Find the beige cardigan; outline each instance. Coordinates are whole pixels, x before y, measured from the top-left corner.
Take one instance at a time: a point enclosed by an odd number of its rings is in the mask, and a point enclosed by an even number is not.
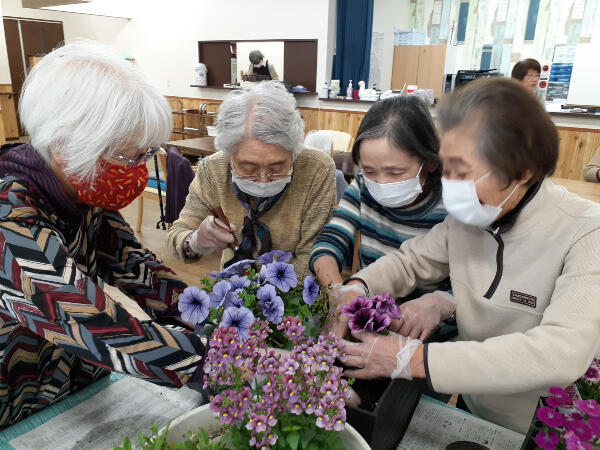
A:
[[[600,182],[598,176],[598,172],[600,169],[600,148],[598,148],[592,157],[592,158],[588,164],[583,170],[583,176],[586,181],[593,182]]]
[[[282,197],[260,220],[270,228],[273,249],[288,251],[293,253],[295,257],[294,264],[300,278],[308,274],[308,264],[311,248],[322,228],[330,219],[336,203],[335,164],[330,157],[319,151],[305,148],[294,162],[292,180]],[[186,239],[200,224],[207,216],[211,215],[210,209],[220,206],[231,223],[236,225],[239,236],[246,213],[236,196],[232,184],[228,157],[221,151],[204,159],[198,167],[197,175],[192,182],[184,208],[168,233],[167,246],[179,257],[184,260],[183,247]],[[229,248],[223,251],[221,263],[228,260],[234,255]]]
[[[464,394],[466,402],[474,414],[522,433],[526,432],[535,410],[537,398],[552,386],[565,386],[582,376],[600,348],[600,205],[580,198],[546,180],[537,193],[524,207],[510,230],[499,235],[504,245],[502,270],[499,274],[496,261],[499,244],[489,231],[464,225],[450,216],[426,235],[405,241],[399,250],[385,256],[355,275],[365,281],[372,293],[390,292],[399,297],[407,295],[418,285],[441,280],[449,275],[457,305],[456,314],[460,342],[430,343],[426,349],[426,370],[433,388],[439,392]],[[495,277],[499,283],[493,289]]]

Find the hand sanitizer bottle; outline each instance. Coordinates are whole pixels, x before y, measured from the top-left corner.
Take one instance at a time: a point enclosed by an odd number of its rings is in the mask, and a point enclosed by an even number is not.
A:
[[[353,93],[352,80],[350,80],[349,83],[346,93],[346,99],[347,99],[351,100],[353,97]]]

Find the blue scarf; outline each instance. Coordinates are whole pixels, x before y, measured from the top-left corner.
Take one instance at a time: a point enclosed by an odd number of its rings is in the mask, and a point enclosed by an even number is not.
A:
[[[259,220],[262,217],[272,208],[283,195],[288,185],[279,193],[275,196],[263,198],[255,198],[243,192],[233,182],[233,188],[239,201],[248,214],[244,218],[244,224],[242,230],[242,241],[240,245],[239,253],[243,254],[245,258],[252,259],[255,249],[259,255],[268,252],[272,250],[272,244],[270,231],[268,226]],[[251,199],[256,199],[256,208],[251,206]]]

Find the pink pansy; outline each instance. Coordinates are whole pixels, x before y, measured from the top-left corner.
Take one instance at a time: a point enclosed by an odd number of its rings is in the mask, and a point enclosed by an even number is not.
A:
[[[588,400],[579,400],[575,401],[575,406],[581,411],[593,417],[600,417],[600,406],[593,398]]]
[[[548,407],[542,407],[537,410],[537,417],[545,424],[553,428],[564,426],[565,422],[564,416],[559,412],[552,408]]]
[[[589,440],[593,438],[593,433],[590,427],[582,420],[575,420],[577,421],[567,422],[566,425],[567,430],[572,431],[582,440],[585,441]]]
[[[551,387],[549,390],[550,394],[552,394],[552,398],[561,405],[567,405],[572,404],[572,400],[565,389],[558,387]]]
[[[600,437],[600,418],[598,417],[590,417],[588,420],[588,424],[596,437]]]
[[[589,381],[596,381],[600,380],[600,370],[599,368],[594,366],[590,366],[584,375],[584,378]]]
[[[549,430],[542,430],[537,433],[535,440],[537,445],[541,448],[547,450],[555,450],[560,440],[558,434],[553,431]]]

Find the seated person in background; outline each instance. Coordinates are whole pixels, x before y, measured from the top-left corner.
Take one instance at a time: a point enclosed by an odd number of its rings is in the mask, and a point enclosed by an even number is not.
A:
[[[268,60],[265,61],[264,56],[260,50],[252,50],[249,55],[250,65],[248,71],[249,74],[254,74],[266,76],[268,77],[268,80],[279,80],[278,75],[274,67],[271,63],[270,65]]]
[[[442,136],[440,154],[443,161],[443,197],[449,216],[423,236],[404,242],[401,247],[356,274],[348,284],[372,295],[388,292],[396,296],[408,295],[417,285],[438,281],[450,276],[455,303],[442,298],[437,305],[423,304],[420,313],[399,320],[435,324],[454,316],[458,329],[458,341],[428,344],[393,333],[383,337],[365,333],[360,336],[361,343],[347,343],[345,365],[360,369],[345,372],[355,378],[401,377],[425,379],[430,388],[439,393],[459,393],[473,414],[521,433],[527,432],[540,396],[548,396],[549,386],[568,386],[584,374],[600,350],[600,205],[573,195],[547,178],[555,169],[559,153],[559,138],[554,124],[542,105],[519,84],[505,78],[493,77],[475,81],[445,97],[437,109]],[[350,302],[354,294],[340,303]],[[334,320],[347,321],[342,315]],[[335,330],[344,335],[345,328]]]
[[[222,263],[230,261],[234,255],[228,247],[233,241],[233,233],[237,234],[241,252],[249,259],[272,250],[283,250],[293,253],[296,271],[301,278],[307,274],[310,250],[319,232],[329,220],[336,203],[335,192],[335,165],[330,157],[315,149],[305,149],[301,141],[304,125],[293,96],[279,82],[262,82],[248,89],[233,92],[222,102],[217,119],[217,135],[214,146],[221,151],[202,160],[198,167],[197,175],[191,185],[185,206],[168,234],[167,245],[182,259],[191,259],[223,249]],[[231,224],[231,228],[213,216],[212,210],[220,206]]]
[[[333,139],[331,133],[325,130],[320,130],[318,131],[312,131],[307,134],[304,141],[305,146],[311,147],[324,152],[333,158],[334,151],[333,148]],[[348,185],[341,170],[336,169],[336,192],[337,202],[339,203]]]
[[[82,388],[114,370],[161,385],[179,387],[192,380],[202,381],[202,357],[206,348],[199,336],[180,327],[159,324],[159,319],[177,313],[177,300],[186,285],[150,251],[142,247],[118,210],[131,202],[144,190],[148,177],[146,162],[169,137],[172,129],[171,112],[166,100],[137,69],[113,50],[91,42],[82,41],[68,44],[46,55],[29,73],[21,92],[19,114],[31,142],[10,150],[0,158],[0,332],[1,338],[0,375],[0,428],[16,422]],[[116,292],[113,298],[103,290],[102,285],[112,285],[144,310],[133,314]]]
[[[310,267],[323,284],[334,284],[342,282],[341,272],[344,267],[351,267],[357,231],[360,235],[359,251],[359,269],[372,263],[384,255],[396,249],[406,240],[416,236],[422,236],[432,227],[445,219],[446,215],[441,198],[441,162],[439,156],[439,142],[433,122],[427,107],[420,99],[412,97],[396,97],[377,102],[368,111],[361,122],[352,151],[354,161],[362,170],[346,190],[339,206],[335,209],[331,222],[326,225],[312,248]]]
[[[590,161],[583,170],[583,176],[586,181],[593,182],[600,182],[600,148],[598,148],[592,157]]]
[[[540,63],[534,59],[528,58],[515,64],[511,73],[511,77],[519,82],[529,90],[533,92],[536,90],[540,78],[541,70]]]

